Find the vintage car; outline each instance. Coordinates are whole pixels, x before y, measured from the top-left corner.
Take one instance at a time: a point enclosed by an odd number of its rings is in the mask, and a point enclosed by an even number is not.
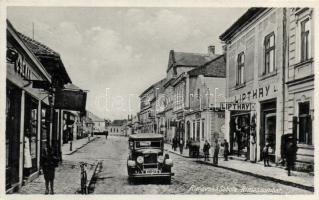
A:
[[[159,134],[145,133],[137,133],[129,136],[129,147],[130,151],[127,163],[128,179],[131,184],[135,179],[140,178],[148,178],[157,177],[166,182],[169,183],[171,182],[171,176],[175,175],[171,171],[173,164],[172,158],[171,160],[168,154],[164,154],[164,140],[163,135]]]

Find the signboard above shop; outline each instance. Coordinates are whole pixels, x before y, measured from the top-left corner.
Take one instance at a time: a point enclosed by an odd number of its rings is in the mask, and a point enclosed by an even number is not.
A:
[[[255,111],[255,103],[249,103],[243,102],[239,103],[229,102],[223,102],[221,103],[220,104],[220,108],[221,110],[238,111]]]

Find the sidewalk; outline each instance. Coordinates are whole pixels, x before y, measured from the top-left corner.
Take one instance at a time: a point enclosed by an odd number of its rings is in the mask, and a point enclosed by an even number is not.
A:
[[[308,173],[292,171],[292,176],[288,176],[285,169],[273,166],[274,167],[264,167],[262,162],[252,163],[248,161],[243,161],[235,159],[232,159],[228,161],[223,161],[225,160],[220,156],[218,166],[214,165],[212,161],[203,161],[203,158],[197,159],[195,157],[194,161],[203,164],[211,165],[212,166],[222,168],[233,171],[253,176],[267,180],[270,180],[275,182],[300,188],[311,191],[314,191],[314,176]],[[170,152],[184,157],[189,158],[188,153],[185,152],[181,155],[178,148],[175,152],[172,149],[170,144],[164,144],[164,148]]]
[[[79,194],[81,185],[80,182],[80,166],[76,158],[76,154],[72,154],[78,150],[88,144],[88,138],[85,138],[73,141],[73,149],[74,150],[70,151],[69,144],[62,145],[62,153],[65,155],[69,155],[67,159],[63,159],[62,163],[56,168],[55,175],[55,179],[54,184],[55,194]],[[44,178],[42,173],[40,176],[31,182],[21,188],[18,194],[44,194],[45,190],[45,183]],[[95,162],[93,166],[88,166],[87,171],[88,182],[89,184],[98,167],[97,162]],[[91,136],[90,142],[94,141],[98,137],[94,136],[93,139]]]
[[[98,137],[96,136],[92,136],[94,137],[90,137],[90,142],[88,139],[88,137],[87,137],[73,141],[72,142],[72,151],[70,151],[70,143],[64,144],[62,147],[62,154],[65,155],[71,155],[77,151],[78,150],[85,146],[87,144],[93,141]]]

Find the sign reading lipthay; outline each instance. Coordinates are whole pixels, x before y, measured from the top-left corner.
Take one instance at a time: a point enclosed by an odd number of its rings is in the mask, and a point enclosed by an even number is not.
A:
[[[229,102],[221,102],[220,104],[220,108],[221,110],[238,111],[254,111],[255,109],[255,103],[247,103],[243,102],[239,103]]]

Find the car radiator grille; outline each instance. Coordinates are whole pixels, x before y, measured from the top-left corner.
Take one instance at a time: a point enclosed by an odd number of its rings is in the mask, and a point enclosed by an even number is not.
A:
[[[144,157],[144,163],[146,164],[148,164],[155,163],[153,164],[157,163],[157,154],[145,154]]]

